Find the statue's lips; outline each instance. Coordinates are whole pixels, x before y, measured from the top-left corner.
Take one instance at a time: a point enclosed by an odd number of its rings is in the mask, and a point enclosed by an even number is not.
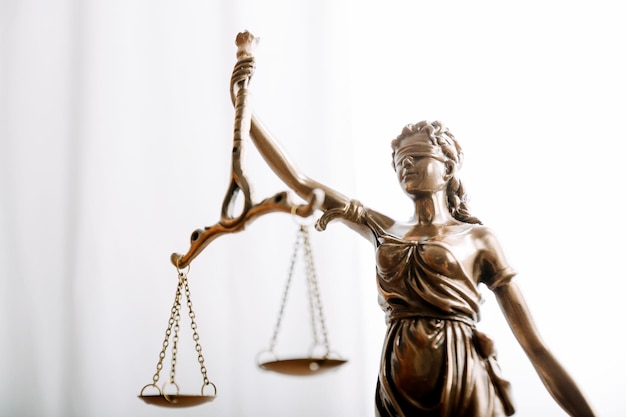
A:
[[[419,172],[411,171],[405,171],[407,172],[403,172],[401,177],[403,181],[411,177],[418,177],[420,176]]]

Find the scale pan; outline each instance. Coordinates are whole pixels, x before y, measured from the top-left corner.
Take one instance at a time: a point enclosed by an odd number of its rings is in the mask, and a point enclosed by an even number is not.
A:
[[[345,364],[347,360],[323,358],[296,358],[298,359],[278,360],[261,363],[259,365],[262,369],[288,375],[303,376],[315,375],[324,372],[331,370]]]
[[[148,404],[164,407],[179,408],[190,407],[200,405],[204,403],[213,401],[216,397],[215,395],[182,395],[174,394],[165,396],[165,395],[156,395],[139,395],[139,398]]]

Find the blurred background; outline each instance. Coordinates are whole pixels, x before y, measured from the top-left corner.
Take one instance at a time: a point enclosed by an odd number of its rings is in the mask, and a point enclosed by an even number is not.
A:
[[[154,374],[178,278],[169,258],[172,252],[186,253],[192,230],[217,223],[229,178],[234,114],[229,95],[230,73],[235,62],[235,35],[246,29],[261,38],[252,86],[254,110],[303,172],[401,221],[411,215],[411,204],[398,187],[390,163],[390,142],[406,124],[426,119],[442,119],[463,145],[466,158],[461,176],[470,195],[472,212],[496,232],[512,263],[544,340],[577,382],[601,417],[626,415],[621,386],[625,368],[621,318],[624,295],[623,241],[623,154],[626,83],[623,13],[617,1],[425,1],[149,0],[1,0],[0,5],[0,324],[0,415],[5,416],[374,416],[374,391],[385,323],[377,304],[373,252],[369,244],[338,223],[311,237],[331,348],[350,361],[339,370],[310,378],[287,377],[262,371],[256,365],[257,354],[268,347],[280,304],[298,226],[288,214],[270,214],[251,224],[245,232],[217,239],[191,264],[189,282],[209,378],[217,385],[218,398],[208,405],[176,411],[144,404],[137,396]],[[519,417],[565,415],[549,396],[503,319],[492,294],[485,288],[481,329],[496,339],[502,371],[512,383]],[[276,350],[287,357],[305,354],[311,341],[304,293],[296,276]],[[183,394],[198,394],[202,382],[187,318],[182,317],[177,376]],[[244,163],[257,201],[285,189],[249,145]],[[166,381],[170,365],[165,366],[160,382]]]

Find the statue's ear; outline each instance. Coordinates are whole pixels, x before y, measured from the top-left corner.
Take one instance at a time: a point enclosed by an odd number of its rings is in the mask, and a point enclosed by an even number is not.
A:
[[[446,170],[446,178],[444,179],[448,180],[452,178],[456,172],[456,165],[453,161],[449,160],[446,160],[445,164]]]

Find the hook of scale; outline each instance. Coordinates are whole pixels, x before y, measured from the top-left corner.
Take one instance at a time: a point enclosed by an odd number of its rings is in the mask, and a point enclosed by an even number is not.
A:
[[[258,366],[262,369],[288,375],[308,376],[334,369],[348,362],[337,356],[331,351],[323,308],[320,295],[318,282],[308,230],[308,226],[300,222],[289,267],[288,275],[284,289],[278,315],[269,346],[265,351],[261,352],[257,358]],[[300,254],[304,259],[306,286],[308,294],[312,335],[313,340],[310,355],[302,357],[289,359],[279,359],[275,351],[280,329],[285,313],[285,309],[290,290],[292,286],[296,263]],[[322,356],[315,356],[316,348],[324,349]],[[274,360],[261,361],[261,357],[270,355]],[[292,218],[297,218],[292,209]]]

